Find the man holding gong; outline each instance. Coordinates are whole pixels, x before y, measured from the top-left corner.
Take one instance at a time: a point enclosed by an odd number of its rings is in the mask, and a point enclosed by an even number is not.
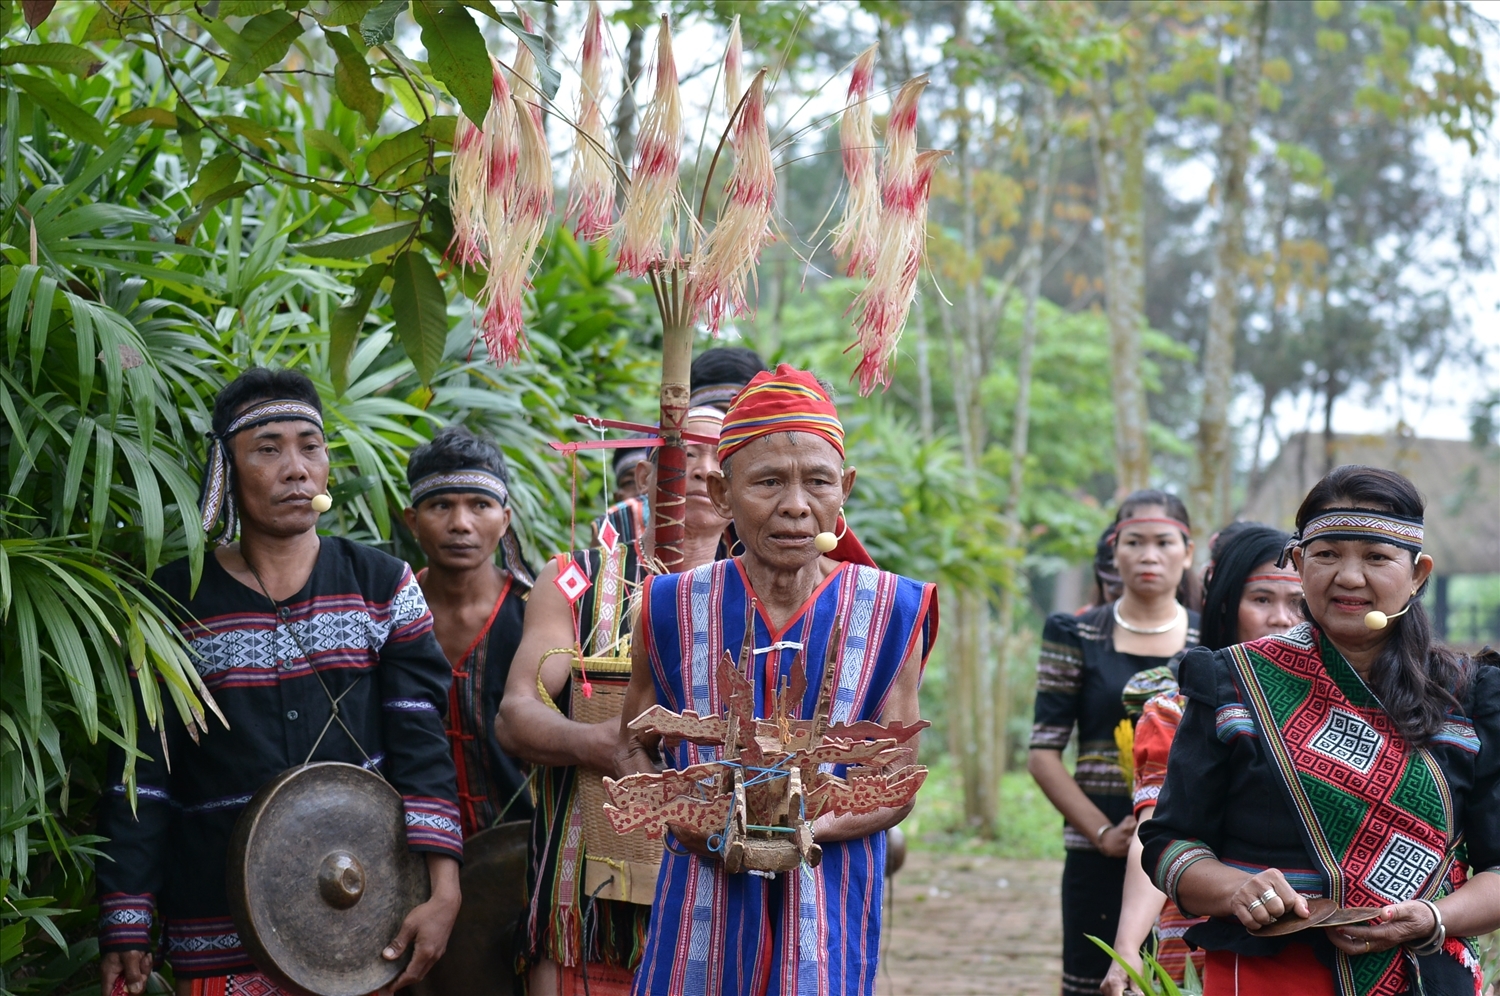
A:
[[[154,924],[182,996],[275,996],[282,987],[252,962],[233,922],[226,884],[226,854],[237,819],[258,789],[287,770],[309,762],[338,761],[377,771],[400,793],[408,848],[424,854],[431,885],[430,899],[412,909],[379,956],[394,962],[410,952],[410,963],[384,990],[396,990],[422,977],[443,951],[459,906],[459,864],[463,854],[454,767],[443,725],[451,671],[436,640],[424,595],[407,565],[374,549],[316,533],[318,514],[328,509],[329,462],[318,392],[302,373],[251,368],[222,390],[215,401],[202,500],[204,529],[221,544],[205,558],[196,588],[186,558],[166,565],[154,576],[192,649],[195,665],[229,725],[211,722],[199,733],[167,720],[160,735],[138,718],[135,808],[124,784],[125,751],[112,749],[99,831],[107,840],[99,863],[101,975],[105,996],[142,993],[151,968]],[[315,846],[313,841],[287,840],[288,851]]]

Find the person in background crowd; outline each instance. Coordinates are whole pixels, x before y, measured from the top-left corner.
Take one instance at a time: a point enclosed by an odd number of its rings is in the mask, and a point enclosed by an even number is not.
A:
[[[1094,584],[1088,605],[1084,606],[1077,614],[1081,614],[1096,606],[1113,603],[1119,599],[1123,593],[1123,585],[1114,563],[1113,535],[1115,527],[1112,522],[1100,534],[1093,563]]]
[[[1409,480],[1387,469],[1348,465],[1332,471],[1309,491],[1295,517],[1297,531],[1285,549],[1301,579],[1307,621],[1287,633],[1217,650],[1195,649],[1182,661],[1179,674],[1187,702],[1154,817],[1141,828],[1142,867],[1185,914],[1211,918],[1188,931],[1186,940],[1207,950],[1205,996],[1359,996],[1424,993],[1428,996],[1472,996],[1480,990],[1479,962],[1471,939],[1500,927],[1500,656],[1463,657],[1436,643],[1420,597],[1435,564],[1422,550],[1424,501]],[[1369,921],[1273,937],[1256,936],[1260,928],[1284,917],[1309,917],[1312,899],[1327,896],[1338,906],[1376,909]]]
[[[643,492],[638,467],[650,460],[650,449],[644,447],[637,449],[618,449],[614,451],[611,463],[614,480],[613,503],[619,503],[638,497],[643,500],[643,518],[649,518],[649,495]],[[629,438],[653,438],[644,433],[631,433]]]
[[[1109,968],[1110,958],[1086,938],[1115,936],[1125,875],[1125,856],[1135,831],[1130,790],[1120,767],[1116,728],[1127,721],[1121,697],[1125,684],[1138,672],[1163,665],[1198,639],[1198,616],[1178,602],[1178,591],[1192,561],[1193,547],[1187,511],[1178,497],[1157,490],[1135,491],[1120,504],[1111,543],[1123,589],[1120,597],[1077,616],[1061,612],[1046,619],[1038,667],[1035,715],[1028,766],[1041,789],[1066,820],[1064,830],[1065,862],[1062,885],[1063,939],[1062,993],[1095,996]],[[1080,742],[1075,774],[1068,773],[1061,756],[1076,728]]]
[[[563,647],[585,656],[619,656],[622,636],[626,642],[646,565],[655,559],[651,530],[643,529],[631,538],[552,559],[541,571],[529,602],[523,635],[495,723],[495,732],[505,750],[539,767],[536,776],[537,803],[529,851],[528,881],[530,904],[526,920],[525,962],[530,996],[589,992],[598,996],[628,993],[642,947],[651,907],[622,901],[589,898],[583,889],[587,855],[576,835],[581,822],[580,766],[608,774],[615,773],[619,719],[589,724],[569,718],[573,657]],[[719,468],[715,446],[689,442],[683,553],[684,570],[709,562],[719,553],[728,521],[708,500],[708,476]],[[717,440],[723,416],[716,408],[690,410],[685,429]],[[588,586],[572,603],[557,580],[576,564]],[[584,932],[585,901],[592,910],[590,931]],[[654,458],[645,485],[648,492],[654,485]]]
[[[767,370],[766,362],[753,350],[742,347],[718,347],[703,351],[693,360],[690,370],[690,407],[705,406],[727,411],[734,397],[756,375]]]
[[[593,544],[597,545],[605,523],[610,523],[620,542],[634,543],[642,536],[651,520],[652,465],[649,461],[649,450],[617,450],[613,467],[615,478],[615,501],[593,525]],[[735,395],[758,373],[767,369],[764,361],[752,350],[741,347],[719,347],[705,351],[693,360],[690,370],[690,409],[712,409],[723,415]]]
[[[163,566],[154,577],[228,726],[210,719],[196,741],[181,723],[165,721],[159,734],[146,722],[139,695],[135,807],[124,783],[125,750],[111,747],[99,822],[103,859],[97,863],[103,996],[142,993],[151,969],[153,919],[160,917],[163,947],[174,972],[178,996],[224,996],[240,992],[277,996],[284,991],[254,966],[235,928],[226,891],[226,853],[237,818],[259,788],[291,767],[331,760],[377,769],[403,797],[407,847],[425,855],[432,896],[409,913],[383,953],[393,961],[411,949],[411,961],[386,992],[421,979],[443,952],[460,904],[459,869],[463,848],[454,767],[442,724],[452,678],[421,589],[406,564],[369,547],[316,533],[319,504],[325,507],[329,465],[318,391],[303,373],[251,368],[224,388],[215,400],[201,504],[204,530],[221,544],[205,557],[196,591],[187,558]]]
[[[461,426],[451,426],[412,453],[407,470],[411,504],[404,512],[405,522],[428,560],[417,576],[433,616],[434,632],[453,671],[445,724],[456,767],[460,815],[465,838],[505,820],[531,819],[533,809],[523,766],[501,749],[492,731],[513,657],[521,638],[527,596],[533,579],[512,528],[507,465],[498,447]],[[503,548],[504,566],[496,563],[496,553]]]
[[[1258,523],[1236,523],[1217,534],[1211,542],[1214,558],[1209,567],[1202,620],[1202,644],[1213,649],[1286,632],[1302,621],[1300,577],[1293,571],[1275,566],[1290,535]],[[1123,696],[1127,712],[1140,716],[1133,739],[1134,809],[1138,827],[1151,818],[1165,776],[1169,751],[1186,702],[1179,689],[1175,671],[1169,666],[1139,673],[1127,685]],[[1154,928],[1157,936],[1154,957],[1181,984],[1190,952],[1182,935],[1195,923],[1155,889],[1139,864],[1141,850],[1138,835],[1130,846],[1120,919],[1112,946],[1138,970],[1142,967],[1140,951]],[[1110,996],[1118,996],[1130,988],[1123,966],[1113,963],[1101,989]],[[1200,951],[1190,955],[1201,978],[1205,955]]]

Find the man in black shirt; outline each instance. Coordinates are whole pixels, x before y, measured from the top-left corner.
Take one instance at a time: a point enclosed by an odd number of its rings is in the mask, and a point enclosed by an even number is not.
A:
[[[451,680],[421,589],[406,564],[362,545],[316,534],[318,508],[327,509],[328,458],[317,391],[301,373],[255,369],[244,372],[216,398],[203,496],[204,529],[224,543],[205,558],[195,592],[186,558],[156,572],[197,669],[229,725],[209,724],[196,743],[182,725],[164,718],[161,733],[150,730],[140,713],[134,813],[125,782],[126,752],[112,749],[100,823],[103,858],[98,864],[102,991],[142,992],[151,967],[153,925],[178,982],[179,996],[278,992],[250,961],[231,919],[225,883],[226,848],[238,815],[259,787],[285,770],[310,761],[344,761],[379,771],[403,796],[408,847],[426,854],[432,898],[411,911],[383,954],[393,960],[412,947],[412,960],[391,990],[419,979],[442,953],[459,906],[458,868],[463,854],[453,763],[442,724]]]
[[[490,440],[477,437],[461,425],[445,429],[411,455],[407,472],[411,503],[403,518],[427,558],[427,567],[417,575],[434,619],[434,632],[453,671],[446,727],[456,766],[461,821],[465,838],[505,820],[531,820],[533,808],[524,765],[501,750],[492,727],[521,635],[527,598],[533,579],[512,529],[508,470],[502,453]],[[503,550],[503,566],[496,563],[497,550]]]

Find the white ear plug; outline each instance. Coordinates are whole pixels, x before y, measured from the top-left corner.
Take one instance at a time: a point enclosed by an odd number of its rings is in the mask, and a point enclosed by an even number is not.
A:
[[[315,512],[320,514],[329,511],[333,505],[333,501],[330,495],[325,493],[316,495],[312,498],[310,503]]]

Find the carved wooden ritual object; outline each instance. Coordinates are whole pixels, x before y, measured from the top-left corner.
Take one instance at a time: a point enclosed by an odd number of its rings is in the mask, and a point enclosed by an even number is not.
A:
[[[830,725],[829,717],[839,664],[841,630],[835,624],[817,703],[812,718],[795,718],[807,688],[806,658],[800,652],[773,695],[769,717],[755,718],[752,629],[749,624],[738,667],[727,651],[718,664],[718,688],[728,705],[724,716],[701,716],[691,710],[676,714],[656,704],[628,724],[633,731],[658,734],[669,743],[683,741],[718,748],[719,758],[689,767],[603,780],[609,801],[603,810],[616,831],[623,834],[643,828],[655,838],[668,826],[706,835],[709,848],[721,855],[726,871],[786,872],[804,863],[815,868],[823,856],[813,834],[814,821],[823,813],[860,814],[910,803],[926,777],[927,768],[910,763],[912,751],[903,745],[929,723],[883,725],[868,721]],[[833,774],[833,765],[847,765],[845,776]]]

